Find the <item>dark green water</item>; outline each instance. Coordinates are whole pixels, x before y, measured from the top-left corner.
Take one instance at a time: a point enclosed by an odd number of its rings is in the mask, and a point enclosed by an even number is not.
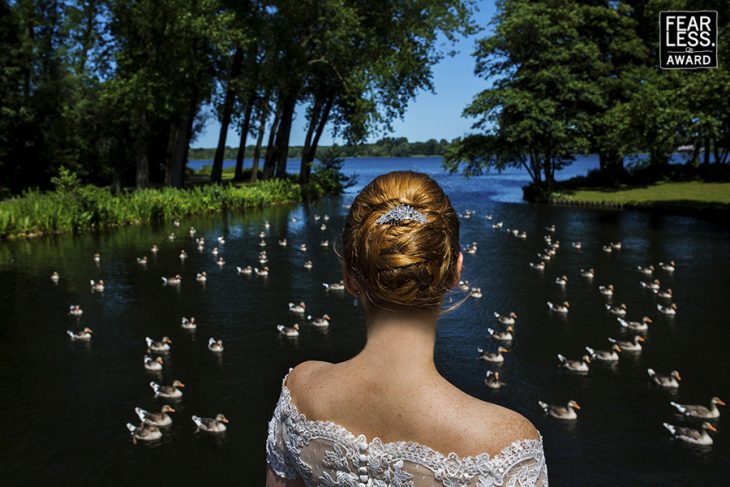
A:
[[[319,247],[320,239],[336,240],[352,193],[313,204],[280,206],[228,217],[215,216],[185,220],[181,227],[142,225],[99,234],[11,242],[0,245],[0,432],[0,484],[5,485],[262,485],[265,468],[264,445],[268,420],[287,369],[307,359],[342,361],[356,353],[365,341],[364,319],[349,298],[326,292],[321,283],[340,280],[338,259],[333,250]],[[532,420],[543,435],[552,485],[728,485],[730,474],[730,424],[720,419],[713,448],[692,448],[672,440],[660,423],[680,423],[668,401],[706,404],[714,394],[730,401],[728,294],[730,290],[730,233],[728,227],[691,218],[492,202],[484,196],[500,180],[439,177],[458,210],[474,209],[477,215],[462,222],[462,243],[479,242],[478,253],[465,256],[464,278],[481,287],[485,297],[473,300],[441,320],[436,353],[437,367],[453,384],[478,397],[514,408]],[[627,303],[631,320],[647,314],[655,319],[641,355],[623,355],[616,367],[593,366],[586,376],[572,376],[557,369],[556,353],[578,358],[586,345],[606,350],[608,336],[621,336],[615,318],[605,312],[598,285],[613,283],[617,290],[613,303]],[[124,423],[135,421],[134,406],[155,410],[164,402],[154,399],[149,380],[169,383],[178,378],[187,385],[163,440],[150,445],[133,445]],[[477,360],[476,347],[496,349],[485,330],[496,325],[492,313],[517,311],[516,337],[500,371],[508,386],[495,392],[482,383],[488,365]],[[674,276],[658,272],[663,287],[672,287],[679,310],[675,319],[658,317],[653,294],[642,289],[635,267],[672,259],[678,264]],[[286,307],[289,301],[305,301],[312,315],[331,314],[332,326],[324,333],[304,325],[297,340],[279,338],[275,325],[295,322]],[[157,339],[163,335],[173,338],[172,350],[161,374],[148,373],[142,366],[146,335]],[[267,278],[237,276],[235,265],[257,265],[259,233],[265,220],[272,222],[266,238],[272,274]],[[527,266],[544,247],[544,226],[555,223],[562,248],[542,275]],[[536,402],[564,403],[573,398],[582,405],[577,422],[563,423],[544,417]],[[195,433],[190,415],[212,416],[221,411],[230,419],[229,432],[217,438]],[[665,372],[677,368],[685,379],[675,395],[649,386],[646,367]],[[526,242],[494,229],[483,216],[489,212],[510,227],[528,231]],[[95,331],[90,343],[71,342],[64,331],[77,326],[89,326]],[[573,304],[567,319],[549,315],[545,302],[568,299]],[[218,235],[225,235],[224,268],[219,268],[210,252]],[[200,254],[186,231],[193,224],[207,239],[206,250]],[[221,357],[206,349],[209,336],[221,337],[226,347]],[[183,274],[180,290],[162,286],[160,276]],[[194,334],[180,329],[180,318],[194,315],[200,324]],[[91,294],[87,281],[102,278],[107,283],[104,294]],[[607,255],[601,251],[602,244],[621,239],[624,250]],[[79,322],[66,314],[70,304],[80,304],[85,312]],[[327,231],[321,231],[313,214],[331,214]],[[578,270],[589,267],[597,269],[593,283],[580,278]],[[565,274],[570,278],[564,292],[554,284],[554,277]],[[210,275],[205,287],[194,280],[195,273],[205,270]],[[151,257],[146,269],[135,262],[142,254]],[[54,269],[62,276],[57,286],[48,279]],[[575,239],[584,242],[579,252],[568,245]],[[161,247],[156,258],[148,250],[154,242]],[[182,248],[190,255],[183,264],[177,256]],[[309,245],[305,254],[294,247],[303,241]],[[103,255],[99,267],[92,260],[95,251]],[[286,249],[276,244],[283,236],[290,242]],[[173,243],[165,238],[173,230],[179,235]],[[308,258],[315,264],[312,270],[302,268]]]

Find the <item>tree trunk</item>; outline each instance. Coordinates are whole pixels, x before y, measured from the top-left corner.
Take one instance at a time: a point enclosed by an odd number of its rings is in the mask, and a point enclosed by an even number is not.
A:
[[[292,121],[297,99],[297,93],[295,89],[293,92],[288,94],[284,100],[282,108],[282,116],[276,141],[277,155],[276,178],[286,178],[286,167],[288,159],[290,137]]]
[[[308,180],[308,173],[307,168],[309,151],[320,114],[321,104],[321,98],[315,95],[315,99],[310,114],[310,118],[301,157],[299,178],[300,184],[305,184]]]
[[[276,148],[274,143],[276,135],[277,135],[282,113],[282,105],[280,99],[277,103],[277,108],[274,120],[273,120],[269,135],[266,154],[265,155],[263,173],[263,179],[268,179],[274,176]]]
[[[250,178],[250,183],[255,183],[257,180],[260,155],[263,139],[265,132],[265,128],[268,117],[270,91],[267,91],[261,103],[260,120],[256,144],[253,155],[252,170]]]
[[[248,97],[247,106],[245,112],[244,121],[242,126],[240,139],[235,168],[234,181],[239,181],[243,180],[243,166],[245,155],[247,134],[248,135],[251,116],[255,98],[255,93],[253,93]]]
[[[711,145],[710,137],[705,137],[704,140],[704,151],[703,164],[707,165],[708,164],[710,163]]]
[[[305,166],[302,168],[305,172],[305,176],[303,180],[300,174],[300,182],[305,185],[309,180],[319,141],[327,124],[330,113],[333,106],[335,97],[333,95],[328,98],[326,103],[319,118],[313,139],[306,155],[307,160]]]
[[[217,183],[221,182],[226,140],[232,112],[235,96],[234,81],[240,73],[241,69],[243,52],[240,47],[236,49],[233,60],[232,67],[224,101],[221,119],[221,125],[218,143],[213,163],[210,180],[212,182]]]
[[[165,156],[164,165],[164,186],[172,186],[173,174],[174,158],[177,141],[180,137],[183,131],[180,125],[180,121],[179,119],[171,123],[168,132],[168,144]]]
[[[149,183],[149,165],[148,150],[149,128],[146,112],[143,110],[140,119],[140,125],[137,136],[136,147],[136,187],[140,189],[148,187]]]

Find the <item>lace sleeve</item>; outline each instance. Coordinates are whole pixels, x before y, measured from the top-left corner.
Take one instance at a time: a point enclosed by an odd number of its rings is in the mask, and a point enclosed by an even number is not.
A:
[[[548,487],[548,481],[547,468],[541,439],[537,441],[533,440],[521,441],[516,442],[502,452],[499,457],[495,458],[493,466],[497,472],[504,472],[498,485],[505,485],[519,487]],[[476,484],[480,487],[493,485],[487,482]]]
[[[295,463],[291,461],[284,441],[283,432],[283,427],[285,419],[285,408],[282,407],[283,401],[283,395],[279,399],[272,418],[269,423],[266,446],[267,462],[275,473],[280,477],[288,479],[295,479],[299,478]]]

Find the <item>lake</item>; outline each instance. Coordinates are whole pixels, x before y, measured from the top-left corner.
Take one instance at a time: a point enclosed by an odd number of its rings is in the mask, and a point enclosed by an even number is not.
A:
[[[478,253],[465,256],[463,278],[484,291],[482,299],[472,299],[440,321],[436,349],[436,366],[447,379],[469,394],[516,410],[530,419],[543,434],[551,485],[562,486],[619,485],[728,485],[730,474],[730,424],[720,419],[713,447],[692,447],[672,439],[661,423],[683,424],[668,402],[708,404],[713,395],[730,401],[730,333],[727,298],[730,287],[730,229],[720,223],[654,213],[529,205],[519,201],[526,176],[518,170],[471,178],[444,174],[438,158],[347,160],[344,172],[359,174],[358,184],[340,197],[328,197],[310,204],[281,205],[234,215],[210,215],[185,219],[178,229],[172,223],[139,225],[105,232],[0,243],[0,358],[3,374],[0,383],[0,484],[5,485],[263,485],[267,426],[286,370],[307,359],[343,361],[357,353],[365,341],[364,319],[349,298],[326,292],[321,283],[340,281],[339,261],[333,247],[321,248],[320,240],[337,241],[348,206],[360,188],[378,174],[397,169],[414,169],[431,174],[444,188],[458,212],[475,211],[461,226],[461,246],[478,241]],[[629,320],[653,317],[641,354],[622,353],[616,366],[593,363],[587,375],[574,375],[557,367],[557,353],[578,359],[586,347],[609,349],[608,337],[628,337],[604,307],[609,301],[598,292],[598,285],[615,285],[613,304],[627,303]],[[124,424],[136,421],[134,407],[156,410],[165,402],[154,398],[149,382],[171,383],[176,378],[187,384],[182,399],[174,403],[173,423],[158,443],[134,445]],[[486,328],[499,328],[492,313],[518,312],[514,341],[499,372],[507,385],[495,392],[482,383],[487,370],[498,370],[477,359],[477,347],[496,350]],[[656,304],[664,302],[641,286],[636,266],[676,260],[675,273],[655,272],[663,288],[671,288],[679,310],[673,319],[657,314]],[[298,339],[280,338],[275,326],[296,321],[286,308],[289,301],[305,301],[312,315],[330,314],[333,323],[324,333],[303,324]],[[144,369],[145,337],[159,338],[166,334],[173,342],[161,373]],[[265,220],[272,224],[265,234],[271,275],[267,278],[237,275],[236,266],[257,265],[259,236]],[[555,223],[560,249],[542,274],[528,266],[544,248],[545,227]],[[190,415],[212,416],[223,412],[230,421],[228,432],[218,437],[196,433]],[[565,422],[545,416],[536,401],[562,405],[572,398],[582,405],[577,422]],[[651,386],[645,369],[651,367],[664,374],[676,368],[684,379],[674,393]],[[567,178],[597,166],[595,158],[585,157],[559,175]],[[94,332],[90,342],[71,342],[65,331],[89,326]],[[572,303],[566,318],[549,312],[546,301]],[[220,253],[227,263],[219,268],[210,252],[218,236],[226,237]],[[205,347],[211,335],[223,339],[226,351],[216,355]],[[187,233],[192,224],[207,241],[201,253]],[[193,333],[180,328],[181,317],[195,316],[199,325]],[[183,275],[181,287],[163,287],[161,276]],[[103,294],[90,292],[90,279],[106,281]],[[595,267],[596,277],[591,282],[579,276],[579,269]],[[79,304],[84,312],[80,320],[67,315],[70,305]],[[507,227],[527,231],[527,240],[519,240],[505,231]],[[620,240],[624,248],[608,254],[601,247]],[[314,217],[326,214],[331,217],[324,232]],[[553,279],[567,274],[568,285],[562,290]],[[195,274],[206,270],[207,284],[196,283]],[[48,278],[54,270],[61,275],[57,285]],[[145,267],[135,261],[144,254],[150,258]],[[276,245],[280,237],[288,239],[289,247]],[[161,250],[154,256],[149,249],[155,242]],[[177,257],[183,248],[189,256],[184,262]],[[504,229],[492,229],[495,221],[504,221]],[[582,241],[582,250],[571,248],[573,241]],[[307,242],[307,253],[294,247]],[[98,266],[91,256],[101,253]],[[312,259],[311,271],[302,265]]]

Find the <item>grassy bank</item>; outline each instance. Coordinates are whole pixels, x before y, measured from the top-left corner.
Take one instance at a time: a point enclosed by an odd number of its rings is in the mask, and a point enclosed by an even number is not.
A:
[[[184,189],[168,188],[127,191],[115,195],[108,189],[89,185],[61,184],[55,191],[49,192],[28,191],[21,196],[0,202],[0,238],[11,238],[110,227],[155,220],[168,220],[183,217],[187,215],[239,210],[245,208],[301,200],[302,194],[300,186],[289,180],[269,180],[250,185],[202,185]]]
[[[663,182],[640,187],[621,187],[614,189],[583,189],[579,188],[553,193],[550,202],[562,204],[581,204],[603,206],[647,207],[664,208],[711,209],[730,210],[730,182],[710,182],[693,181],[689,182]]]

